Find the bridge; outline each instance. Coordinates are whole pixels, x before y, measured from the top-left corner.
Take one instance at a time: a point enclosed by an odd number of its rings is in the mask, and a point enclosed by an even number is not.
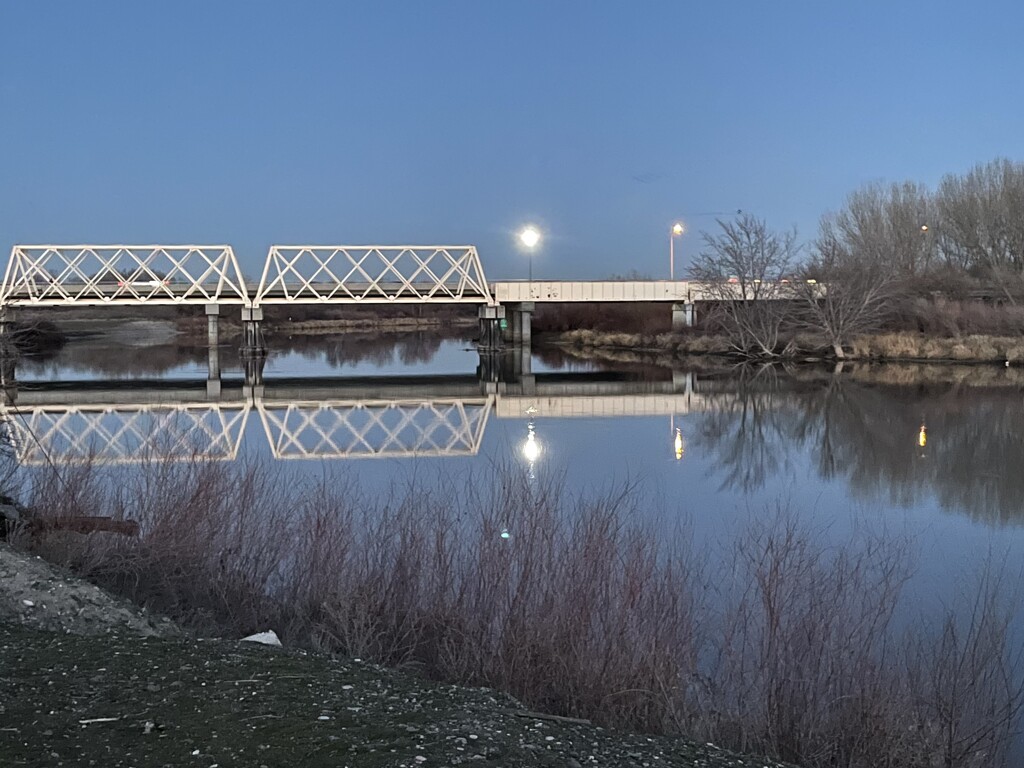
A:
[[[246,280],[231,245],[50,245],[15,245],[11,250],[0,289],[0,365],[11,355],[4,333],[18,308],[202,306],[207,317],[210,368],[209,387],[219,388],[219,316],[224,306],[240,308],[242,325],[241,354],[249,368],[267,352],[262,332],[263,307],[279,305],[476,305],[480,328],[478,347],[497,379],[501,368],[512,370],[515,378],[529,385],[532,376],[531,319],[537,303],[590,302],[655,302],[671,306],[673,329],[693,325],[696,305],[706,301],[789,298],[793,293],[779,283],[769,290],[758,284],[705,283],[672,280],[628,281],[488,281],[475,245],[274,245],[268,250],[259,281]],[[0,383],[11,378],[0,369]]]
[[[152,460],[235,460],[250,421],[258,423],[272,458],[282,460],[473,456],[479,452],[489,419],[603,418],[617,416],[672,416],[738,407],[743,398],[717,383],[696,383],[692,374],[680,374],[668,381],[642,382],[589,374],[539,374],[532,393],[524,393],[522,386],[508,385],[495,392],[489,383],[473,376],[407,377],[403,379],[279,379],[253,385],[230,380],[219,394],[210,394],[205,381],[157,382],[91,381],[32,384],[30,388],[6,388],[0,401],[0,423],[21,464],[35,466],[57,461],[64,463],[130,464]]]
[[[240,306],[246,332],[244,346],[260,346],[259,326],[265,306],[281,305],[470,304],[479,306],[483,347],[499,347],[503,337],[517,346],[530,346],[530,316],[537,302],[660,302],[672,305],[674,327],[692,324],[695,303],[721,297],[721,286],[685,281],[487,281],[478,251],[473,245],[275,245],[269,248],[259,281],[246,281],[231,245],[50,245],[16,245],[11,249],[0,290],[0,310],[6,320],[17,307],[47,308],[85,306],[203,306],[210,318],[211,342],[216,340],[215,325],[222,306]]]

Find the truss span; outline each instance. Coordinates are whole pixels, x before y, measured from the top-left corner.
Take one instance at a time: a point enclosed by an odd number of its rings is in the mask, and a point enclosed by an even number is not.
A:
[[[397,400],[294,403],[277,405],[261,404],[258,408],[273,456],[278,459],[342,459],[429,456],[441,457],[472,456],[478,453],[492,408],[493,398],[482,398],[478,400],[445,399],[426,401],[401,401]]]
[[[29,467],[52,463],[116,465],[139,463],[147,461],[232,460],[236,458],[250,409],[248,404],[229,405],[195,403],[197,404],[39,407],[24,409],[3,409],[0,417],[19,462]]]
[[[475,246],[271,246],[253,305],[303,303],[494,303],[477,251]]]
[[[0,293],[0,305],[59,306],[120,305],[171,305],[216,303],[249,306],[250,302],[245,282],[231,245],[17,245],[12,248]]]

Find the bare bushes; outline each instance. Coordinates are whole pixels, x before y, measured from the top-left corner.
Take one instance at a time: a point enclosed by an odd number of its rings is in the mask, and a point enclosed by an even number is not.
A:
[[[979,301],[955,301],[938,298],[933,300],[919,298],[905,303],[896,322],[905,329],[940,337],[954,337],[966,335],[1024,336],[1024,307],[1013,305],[995,305]]]
[[[704,676],[695,712],[701,737],[812,766],[1002,766],[1024,703],[1022,649],[1012,636],[1013,592],[998,565],[987,571],[971,595],[938,617],[899,615],[900,599],[910,574],[907,542],[868,537],[852,547],[832,551],[780,513],[752,526],[735,545],[726,578],[727,606],[715,631],[719,640]],[[897,630],[894,620],[900,618],[907,628]]]
[[[941,612],[929,622],[910,620],[905,630],[894,625],[908,571],[908,544],[869,537],[836,549],[777,512],[750,526],[729,549],[695,554],[684,538],[638,524],[641,498],[629,487],[578,500],[563,494],[559,478],[537,483],[512,470],[432,484],[417,481],[372,497],[343,474],[289,487],[267,467],[196,465],[155,464],[104,480],[86,469],[66,483],[39,483],[33,505],[59,516],[65,503],[86,504],[97,514],[131,515],[143,524],[140,540],[53,536],[41,545],[109,587],[204,630],[239,633],[274,626],[287,640],[396,665],[413,665],[434,678],[498,687],[539,708],[620,726],[687,734],[746,751],[769,753],[808,766],[995,766],[1019,717],[1021,672],[1002,583],[990,578],[963,611]]]

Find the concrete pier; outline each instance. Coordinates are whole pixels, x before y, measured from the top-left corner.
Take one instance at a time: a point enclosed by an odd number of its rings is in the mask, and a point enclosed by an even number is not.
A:
[[[532,315],[535,309],[535,302],[519,302],[508,305],[509,317],[509,326],[506,337],[517,347],[530,348],[532,336]]]
[[[506,324],[505,307],[486,305],[478,307],[478,314],[480,329],[480,338],[478,345],[479,350],[496,351],[501,350],[503,346],[502,325]]]
[[[215,347],[219,345],[219,305],[215,303],[210,303],[205,306],[205,311],[208,321],[208,346]]]
[[[679,330],[693,326],[695,320],[694,303],[673,303],[672,308],[672,330]]]
[[[221,374],[219,354],[219,305],[212,303],[206,305],[205,310],[208,321],[208,362],[207,393],[208,397],[215,398],[219,397],[221,393]]]
[[[241,312],[241,317],[243,329],[243,335],[240,353],[244,357],[251,357],[256,356],[261,357],[266,355],[266,346],[262,331],[263,312],[262,308],[242,307]]]

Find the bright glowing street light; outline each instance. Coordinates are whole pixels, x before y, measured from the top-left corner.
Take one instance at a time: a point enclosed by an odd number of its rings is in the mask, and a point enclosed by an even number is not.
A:
[[[520,231],[518,236],[521,244],[527,249],[529,266],[529,279],[531,296],[532,298],[532,258],[534,250],[541,240],[541,233],[539,229],[532,225],[528,225]]]
[[[541,238],[541,233],[536,227],[529,225],[524,228],[519,234],[519,238],[521,242],[526,248],[531,249],[535,247],[539,242]]]
[[[670,280],[674,280],[674,242],[675,238],[682,235],[685,231],[683,224],[679,222],[673,224],[670,233]]]

